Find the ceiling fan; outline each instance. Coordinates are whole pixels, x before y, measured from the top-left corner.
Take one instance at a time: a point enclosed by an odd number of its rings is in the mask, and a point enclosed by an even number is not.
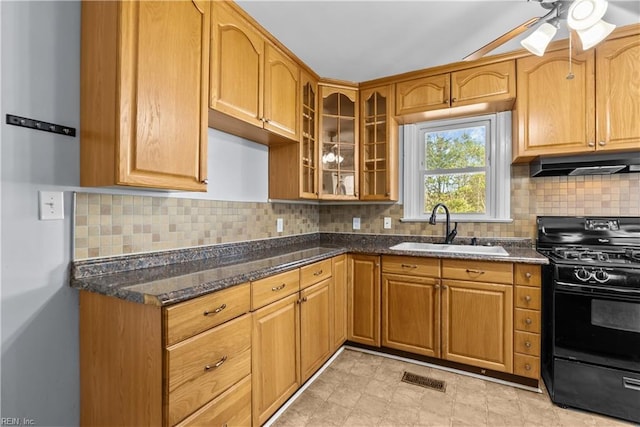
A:
[[[522,41],[521,45],[535,55],[542,56],[547,46],[556,34],[561,20],[566,20],[569,30],[575,30],[581,40],[584,51],[594,46],[608,36],[616,26],[606,22],[601,19],[605,14],[608,4],[607,0],[558,0],[554,1],[536,0],[526,0],[530,1],[538,1],[542,7],[549,11],[541,16],[532,18],[509,31],[462,59],[468,61],[477,60],[510,40],[539,24],[538,29]]]

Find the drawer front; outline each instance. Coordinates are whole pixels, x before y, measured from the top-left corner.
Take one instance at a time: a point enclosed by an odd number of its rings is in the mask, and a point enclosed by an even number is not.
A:
[[[532,356],[519,354],[514,354],[514,374],[527,377],[532,378],[538,379],[540,375],[540,361],[539,357]]]
[[[515,271],[514,275],[515,279],[515,284],[518,285],[540,287],[541,281],[541,268],[539,265],[523,264],[515,264]]]
[[[520,331],[515,331],[514,336],[514,350],[515,352],[533,356],[540,356],[540,336],[539,334]]]
[[[382,257],[382,268],[384,273],[388,273],[410,275],[423,276],[440,277],[440,260],[436,258],[406,257],[407,256],[388,256],[386,255]]]
[[[529,332],[540,333],[540,311],[516,308],[514,318],[514,329]]]
[[[178,425],[179,427],[188,426],[221,426],[238,427],[251,425],[251,376],[249,375],[233,386]]]
[[[540,288],[520,286],[516,286],[515,293],[515,306],[518,308],[522,308],[534,310],[540,310],[541,304]]]
[[[248,282],[240,285],[197,298],[164,309],[164,330],[166,346],[169,346],[248,312],[250,308],[250,286]]]
[[[310,265],[306,266],[300,268],[300,289],[303,289],[328,278],[332,276],[332,263],[330,258],[326,260],[320,261]]]
[[[295,269],[287,272],[282,273],[259,280],[251,282],[251,292],[252,310],[255,310],[268,304],[299,291],[300,279],[299,269]]]
[[[241,317],[231,321],[174,345],[166,350],[166,369],[168,373],[168,402],[169,424],[175,424],[246,376],[251,373],[251,318],[248,313]]]
[[[485,261],[467,260],[442,260],[442,278],[495,283],[502,283],[509,284],[513,283],[513,264],[509,263]]]

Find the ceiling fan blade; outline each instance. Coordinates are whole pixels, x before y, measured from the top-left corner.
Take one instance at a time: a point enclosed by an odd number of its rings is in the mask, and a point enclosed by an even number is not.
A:
[[[544,17],[534,17],[525,22],[502,35],[469,55],[463,58],[464,61],[470,61],[478,59],[524,32],[539,21]]]

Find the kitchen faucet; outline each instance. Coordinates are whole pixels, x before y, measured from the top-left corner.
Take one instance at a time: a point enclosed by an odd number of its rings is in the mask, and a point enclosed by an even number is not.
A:
[[[436,224],[436,213],[439,207],[444,208],[446,216],[446,231],[444,244],[449,244],[453,241],[457,234],[457,221],[455,224],[453,230],[450,230],[450,214],[449,210],[446,205],[442,203],[439,203],[434,206],[431,215],[429,219],[429,224],[434,225]]]

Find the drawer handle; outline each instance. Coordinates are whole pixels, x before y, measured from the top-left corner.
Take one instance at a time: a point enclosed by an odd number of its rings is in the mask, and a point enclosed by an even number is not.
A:
[[[523,299],[527,302],[530,302],[532,298],[530,297],[532,296],[527,295],[523,297],[525,298]]]
[[[320,276],[323,272],[322,268],[321,270],[317,271],[312,274],[315,276]]]
[[[525,341],[525,344],[524,344],[526,348],[531,348],[531,344],[532,345],[530,341]]]
[[[623,384],[625,388],[637,391],[640,391],[640,380],[635,378],[623,377]]]
[[[207,316],[211,314],[217,314],[224,310],[227,307],[226,304],[222,304],[222,305],[218,307],[212,311],[207,310],[202,314],[205,316]]]
[[[401,267],[404,268],[410,268],[414,269],[419,267],[417,265],[407,264],[401,264]]]
[[[481,275],[485,273],[485,271],[473,269],[466,269],[466,272],[472,274],[477,274]]]
[[[207,371],[218,368],[224,364],[227,359],[227,356],[225,356],[215,363],[216,364],[210,365],[205,365],[204,370]]]
[[[531,318],[527,318],[526,317],[525,322],[527,325],[531,325],[532,324],[532,320]]]
[[[530,371],[531,369],[531,365],[528,363],[526,363],[524,367],[525,367],[525,370]]]
[[[272,291],[276,292],[281,290],[285,288],[286,284],[282,283],[284,284],[280,284],[282,285],[276,287],[272,287]]]
[[[526,278],[529,279],[532,277],[532,273],[528,272],[526,272],[525,275]]]

